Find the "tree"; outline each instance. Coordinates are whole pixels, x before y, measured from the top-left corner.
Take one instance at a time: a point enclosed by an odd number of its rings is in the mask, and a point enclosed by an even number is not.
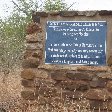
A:
[[[47,11],[60,11],[68,9],[67,8],[67,4],[65,3],[61,0],[46,0],[45,3],[44,10]]]
[[[28,16],[31,15],[31,14],[32,9],[34,11],[40,11],[38,10],[45,11],[58,11],[67,10],[68,8],[66,7],[68,7],[66,3],[62,0],[45,0],[44,2],[41,0],[37,1],[39,0],[17,0],[17,2],[14,2],[14,0],[12,0],[13,4],[14,4],[15,8],[16,11],[21,12]]]
[[[22,17],[20,17],[17,13],[12,15],[9,18],[3,21],[4,20],[1,20],[0,25],[0,32],[1,30],[0,35],[0,61],[2,68],[9,68],[9,69],[16,65],[19,65],[21,62],[20,58],[21,60],[22,55],[21,55],[24,49],[25,32],[24,29],[25,31],[26,22],[26,18]]]
[[[39,1],[35,0],[17,0],[16,2],[13,0],[12,0],[14,7],[13,11],[10,16],[6,19],[2,20],[1,18],[0,21],[0,69],[2,66],[3,70],[4,68],[8,69],[7,68],[11,69],[12,67],[17,65],[18,67],[21,63],[21,61],[24,49],[25,49],[25,42],[24,44],[25,38],[25,28],[27,24],[31,21],[31,14],[32,10],[36,11],[40,10],[51,11],[58,11],[65,10],[66,8],[66,4],[61,0],[47,0],[44,2],[43,2],[40,0]],[[39,2],[40,1],[42,2]]]

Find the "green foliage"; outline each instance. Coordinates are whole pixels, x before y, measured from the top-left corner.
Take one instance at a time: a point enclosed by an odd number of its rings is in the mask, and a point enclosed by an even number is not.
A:
[[[38,1],[36,0],[17,0],[17,2],[16,2],[13,0],[12,1],[15,7],[14,8],[14,12],[18,13],[19,11],[20,15],[24,15],[25,13],[26,16],[30,16],[31,14],[31,12],[32,10],[37,11],[39,7]]]
[[[66,10],[67,4],[65,3],[61,0],[46,0],[45,3],[44,9],[47,11],[59,11]]]
[[[2,64],[0,64],[2,68],[11,68],[12,66],[19,65],[21,63],[22,53],[24,49],[25,32],[25,30],[24,32],[26,25],[27,21],[29,21],[28,18],[19,16],[19,14],[15,13],[12,15],[7,19],[3,21],[4,20],[1,20],[0,25],[0,63]]]
[[[17,65],[17,66],[21,65],[22,58],[25,47],[25,30],[27,23],[29,23],[31,20],[31,14],[32,10],[36,11],[40,10],[51,11],[56,11],[65,10],[66,6],[66,4],[60,0],[46,0],[45,3],[45,5],[42,1],[41,3],[36,0],[18,0],[15,2],[12,0],[14,7],[13,11],[10,16],[6,19],[2,20],[1,18],[0,21],[0,69],[3,68],[11,68]]]

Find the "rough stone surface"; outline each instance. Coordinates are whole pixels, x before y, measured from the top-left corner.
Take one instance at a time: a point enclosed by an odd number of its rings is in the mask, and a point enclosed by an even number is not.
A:
[[[101,88],[105,87],[106,83],[106,80],[105,79],[97,78],[94,77],[92,80],[91,82],[90,80],[90,86],[93,87],[101,87]]]
[[[48,103],[46,98],[41,96],[38,97],[37,95],[38,99],[38,104],[41,105],[46,105]]]
[[[83,73],[85,72],[92,73],[90,72],[94,73],[92,72],[99,73],[103,73],[104,71],[104,73],[110,70],[110,67],[106,66],[75,66],[69,65],[71,66],[64,65],[66,66],[60,65],[40,65],[39,68],[49,70],[53,71],[51,70],[61,70],[72,71],[83,72]]]
[[[112,95],[105,89],[91,89],[87,91],[84,96],[85,97],[88,99],[93,100],[100,100],[105,101],[111,99],[112,99]]]
[[[97,110],[102,109],[100,110],[104,112],[105,110],[105,112],[109,111],[107,112],[111,112],[112,110],[112,102],[110,101],[103,102],[101,101],[94,100],[90,101],[90,108],[93,109]],[[106,110],[107,110],[107,111],[106,111]]]
[[[78,15],[81,16],[93,17],[94,16],[97,14],[97,11],[78,11]]]
[[[22,97],[27,100],[34,100],[35,99],[34,92],[32,91],[22,91],[21,94]]]
[[[38,58],[42,58],[42,53],[43,55],[42,50],[26,50],[24,53],[24,59],[26,59],[30,57]]]
[[[36,51],[32,53],[32,57],[39,58],[41,59],[42,57],[42,50],[37,50],[39,51]]]
[[[94,110],[94,112],[99,112],[99,111],[100,110],[100,112],[108,112],[112,112],[112,111],[107,110],[109,109],[103,110],[99,109],[98,110]],[[91,111],[93,111],[92,109]]]
[[[35,77],[45,79],[49,78],[48,77],[48,72],[44,70],[37,70],[39,69],[35,70]]]
[[[43,45],[42,43],[29,43],[31,44],[27,43],[26,46],[26,50],[40,50],[41,49],[42,51]]]
[[[34,81],[32,80],[22,80],[21,83],[24,87],[34,87]]]
[[[21,78],[26,79],[30,80],[28,79],[34,79],[35,75],[35,74],[32,69],[24,69],[21,73]]]
[[[58,81],[65,80],[67,79],[65,73],[64,72],[56,71],[52,73],[51,74],[51,78]]]
[[[98,14],[102,16],[105,15],[112,15],[112,11],[104,10],[102,10],[97,13],[100,13]]]
[[[30,58],[25,59],[22,64],[22,67],[25,68],[37,68],[39,66],[40,62],[41,61],[37,58],[30,57]]]
[[[90,109],[89,100],[83,99],[79,100],[74,100],[72,104],[70,104],[70,109],[69,107],[70,112],[93,112],[95,111],[90,111]]]
[[[77,71],[82,71],[95,72],[107,72],[109,68],[105,66],[96,66],[98,67],[94,66],[79,66],[78,68],[77,66]]]
[[[112,80],[112,73],[100,73],[96,75],[101,78],[106,79]]]
[[[98,110],[101,109],[101,110],[106,109],[106,108],[103,103],[104,102],[100,101],[92,100],[94,101],[90,101],[90,108],[93,109],[97,110],[96,109]]]
[[[112,111],[112,101],[109,101],[108,104],[107,108],[109,108],[107,109]]]
[[[52,87],[50,88],[54,87],[55,83],[54,81],[47,79],[46,80],[41,78],[35,78],[34,83],[35,81],[35,85],[37,88],[44,87]]]
[[[48,13],[52,16],[56,16],[60,14],[60,12],[55,12],[57,11],[53,12],[50,12]]]
[[[45,97],[53,97],[54,95],[54,97],[58,95],[57,90],[56,88],[44,87],[40,87],[40,88],[36,90],[36,96],[41,95]]]
[[[44,36],[42,32],[38,32],[37,34],[38,40],[38,42],[42,42],[44,38]]]
[[[108,65],[111,66],[112,64],[112,56],[110,56],[107,61]]]
[[[91,80],[94,75],[95,74],[88,73],[84,72],[86,73],[82,72],[70,71],[72,72],[68,72],[66,75],[67,77],[73,80]]]
[[[34,23],[40,23],[40,17],[36,15],[36,12],[34,11],[32,11],[32,19]]]
[[[49,16],[48,15],[48,13],[46,12],[36,12],[36,16],[45,17]]]
[[[31,34],[37,32],[41,32],[42,30],[42,29],[38,23],[37,23],[31,22],[33,23],[29,23],[26,29],[26,33],[29,34]]]
[[[73,92],[69,91],[63,91],[62,93],[62,97],[65,99],[69,98],[74,99],[78,99],[83,97],[83,92],[77,91],[77,90]]]
[[[81,16],[85,16],[86,12],[87,11],[78,11],[78,15]]]
[[[33,43],[38,42],[37,31],[36,33],[30,34],[26,36],[26,42],[31,43]]]
[[[86,11],[85,14],[86,16],[91,17],[96,15],[96,11]]]
[[[88,83],[84,81],[61,81],[60,86],[61,86],[66,89],[71,91],[78,90],[83,91],[88,90],[89,86],[88,88]]]
[[[67,17],[72,17],[78,15],[78,12],[76,11],[60,11],[60,16]]]
[[[108,81],[107,85],[107,89],[111,92],[112,92],[112,81]]]

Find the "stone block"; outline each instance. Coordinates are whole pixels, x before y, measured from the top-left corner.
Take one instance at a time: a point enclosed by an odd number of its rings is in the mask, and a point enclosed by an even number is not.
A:
[[[22,80],[21,82],[22,86],[27,87],[34,87],[34,80]]]
[[[112,111],[106,110],[100,110],[102,109],[94,110],[93,109],[90,111],[95,112],[112,112]]]
[[[30,57],[28,58],[24,60],[23,59],[22,67],[25,68],[37,68],[39,66],[40,62],[41,61],[37,58]]]
[[[36,16],[36,11],[32,11],[32,18],[33,22],[38,23],[40,23],[40,17],[38,16]]]
[[[107,87],[108,91],[112,92],[112,81],[108,81],[107,83]]]
[[[38,58],[41,59],[42,57],[42,53],[43,55],[42,51],[38,50],[39,51],[36,51],[32,53],[32,57]]]
[[[108,61],[107,59],[107,63],[110,67],[112,64],[112,56],[109,56]],[[111,50],[111,52],[112,52],[112,51]]]
[[[37,32],[30,34],[26,36],[26,42],[29,43],[34,43],[38,42]]]
[[[81,100],[72,100],[72,102],[69,102],[68,100],[68,106],[67,104],[68,110],[67,112],[93,112],[95,111],[90,111],[90,109],[89,100],[83,99]]]
[[[36,12],[36,16],[43,17],[48,17],[48,13],[46,12]]]
[[[62,79],[62,81],[67,79],[65,73],[66,72],[56,71],[54,72],[53,72],[50,74],[52,79],[57,81],[61,81]]]
[[[76,11],[60,11],[60,16],[65,17],[73,17],[78,15],[78,12]]]
[[[87,91],[84,95],[85,98],[92,100],[100,100],[105,101],[111,99],[112,99],[112,95],[105,89],[91,89]]]
[[[37,96],[36,99],[38,98],[38,104],[40,105],[44,105],[48,104],[48,101],[45,97],[41,96]]]
[[[111,110],[111,112],[112,112],[112,104],[112,100],[108,102],[107,106],[108,110]]]
[[[29,80],[32,79],[34,79],[35,75],[35,74],[32,69],[24,69],[21,73],[21,78]]]
[[[81,16],[85,16],[86,15],[86,11],[78,11],[78,15]]]
[[[108,15],[112,15],[112,11],[104,10],[100,10],[102,11],[98,11],[99,15],[102,16]]]
[[[103,111],[104,112],[108,112],[106,111],[111,112],[112,110],[112,101],[106,101],[106,102],[95,100],[91,100],[90,103],[90,108],[95,110],[99,110],[100,108],[101,112]]]
[[[78,11],[78,15],[83,16],[92,17],[96,15],[97,13],[97,11]]]
[[[26,44],[25,44],[27,52],[29,50],[38,50],[38,44],[36,43],[29,43],[31,44],[28,43]]]
[[[35,92],[36,96],[42,95],[40,96],[49,97],[53,97],[58,96],[57,89],[56,88],[46,87],[41,87],[38,89],[37,87],[36,94]]]
[[[90,108],[96,110],[100,110],[98,109],[104,110],[105,108],[103,104],[103,101],[93,100],[91,100],[90,103]]]
[[[91,80],[94,75],[95,74],[90,73],[82,72],[70,71],[72,72],[68,72],[66,75],[67,77],[73,80]]]
[[[38,32],[37,34],[38,40],[38,42],[42,42],[44,40],[44,36],[42,32]]]
[[[41,43],[29,43],[31,44],[27,43],[26,46],[26,50],[42,50],[43,46],[43,44]]]
[[[95,11],[86,11],[85,14],[87,17],[91,17],[95,16],[97,12]]]
[[[40,32],[37,32],[30,34],[26,36],[26,42],[29,43],[33,43],[42,42],[43,40],[42,34]]]
[[[52,11],[48,13],[52,16],[56,16],[60,14],[60,12],[58,11]]]
[[[108,79],[111,80],[112,80],[112,73],[101,73],[97,74],[98,77],[103,79],[107,79],[108,81]]]
[[[110,67],[104,66],[78,66],[77,69],[77,71],[81,71],[85,72],[83,71],[90,72],[101,72],[99,73],[103,72],[107,72],[109,68]]]
[[[69,98],[72,99],[79,99],[83,97],[83,92],[77,91],[77,90],[73,92],[71,91],[63,91],[62,93],[62,97],[65,99]]]
[[[60,86],[65,89],[72,91],[77,90],[84,91],[89,89],[89,86],[87,82],[83,81],[61,81],[59,86]]]
[[[48,77],[48,72],[44,70],[40,70],[38,69],[36,70],[35,71],[35,77],[38,78],[47,79]]]
[[[22,98],[28,100],[34,100],[35,98],[34,92],[32,91],[22,91],[21,94]]]
[[[42,28],[41,28],[40,24],[32,22],[30,23],[29,23],[26,29],[26,34],[31,34],[37,32],[42,32]]]
[[[36,78],[35,77],[34,83],[35,81],[35,85],[37,88],[44,87],[50,87],[51,88],[55,86],[55,82],[49,79]]]
[[[104,87],[105,87],[107,81],[105,79],[99,78],[95,78],[95,76],[92,80],[91,82],[90,80],[90,86],[94,88],[99,87],[103,88]]]
[[[24,59],[28,59],[26,58],[32,57],[41,59],[42,58],[42,54],[43,54],[42,50],[26,50],[24,53]]]

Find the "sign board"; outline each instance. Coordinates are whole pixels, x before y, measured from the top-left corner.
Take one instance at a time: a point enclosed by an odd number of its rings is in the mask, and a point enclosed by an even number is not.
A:
[[[46,27],[46,37],[45,56],[45,63],[48,64],[62,64],[79,65],[106,65],[106,35],[107,25],[106,21],[48,21]]]

